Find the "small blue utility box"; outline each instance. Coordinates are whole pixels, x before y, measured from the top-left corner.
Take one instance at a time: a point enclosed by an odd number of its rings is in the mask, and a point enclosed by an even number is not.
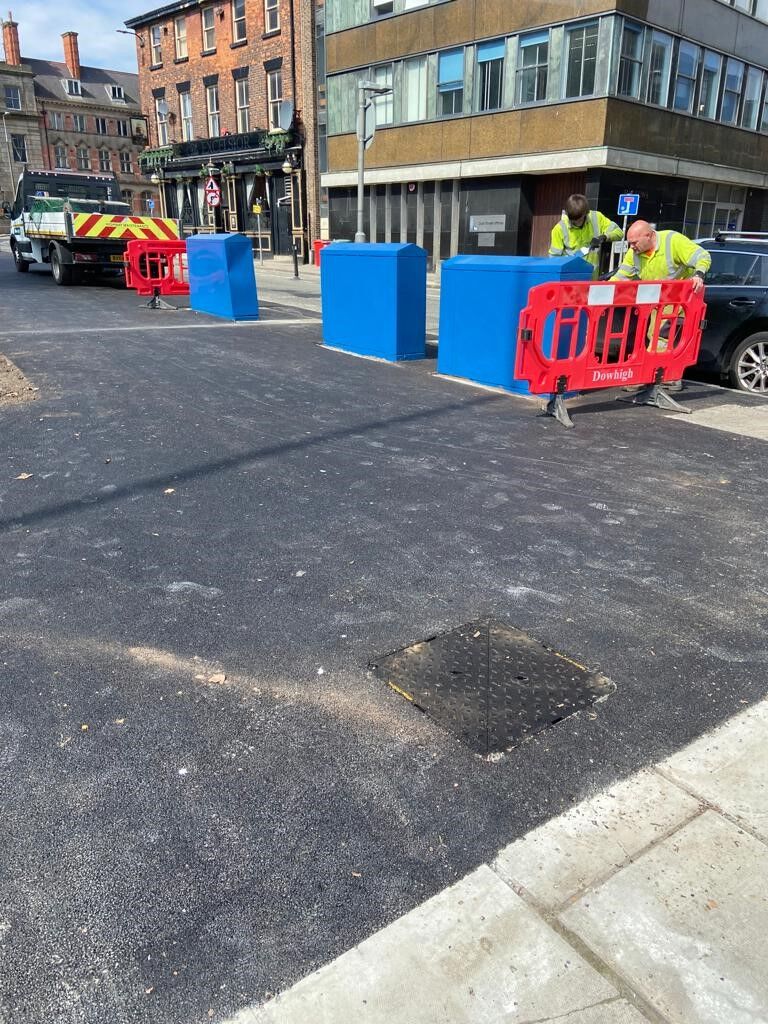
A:
[[[244,235],[232,233],[228,234],[203,234],[189,237],[187,241],[188,268],[190,289],[190,307],[195,310],[231,320],[259,320],[259,311],[251,241]]]
[[[556,258],[459,255],[442,263],[437,371],[442,374],[458,377],[524,394],[530,394],[527,383],[514,378],[519,315],[528,304],[528,292],[533,286],[552,281],[591,280],[594,267],[580,256]]]
[[[372,356],[391,361],[425,358],[427,252],[414,244],[366,243],[334,243],[324,248],[320,265],[324,344],[360,355]]]

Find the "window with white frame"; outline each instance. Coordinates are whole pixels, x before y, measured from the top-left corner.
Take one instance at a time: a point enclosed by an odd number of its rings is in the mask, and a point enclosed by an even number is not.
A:
[[[99,166],[101,171],[111,171],[111,159],[109,150],[105,149],[101,149],[99,152]]]
[[[269,129],[274,129],[279,128],[280,106],[282,99],[282,74],[280,69],[267,73],[268,115]]]
[[[744,77],[745,68],[743,63],[732,58],[727,58],[723,86],[720,120],[727,124],[736,124],[738,119],[739,103]]]
[[[264,0],[265,18],[265,32],[269,33],[278,31],[280,27],[280,23],[279,0]]]
[[[77,114],[73,115],[73,129],[78,132],[86,132],[86,119],[85,115]]]
[[[717,107],[722,65],[722,57],[713,51],[705,50],[703,58],[698,103],[698,115],[710,119],[715,119],[717,115]]]
[[[476,52],[477,71],[476,80],[477,95],[476,100],[476,109],[480,111],[490,111],[500,109],[502,105],[505,40],[501,39],[478,44]]]
[[[180,16],[174,19],[174,35],[176,59],[181,60],[188,57],[187,34],[187,21],[186,16]]]
[[[393,76],[392,64],[377,67],[373,69],[373,81],[379,88],[389,88],[389,92],[382,94],[374,95],[373,100],[375,111],[375,122],[377,126],[382,126],[392,124],[394,119],[394,108],[392,88]]]
[[[546,97],[548,72],[549,30],[521,36],[519,42],[519,51],[517,77],[517,100],[520,105],[544,101]]]
[[[68,155],[66,146],[60,143],[55,146],[55,164],[56,168],[68,168]]]
[[[184,90],[179,93],[179,99],[181,123],[181,132],[183,141],[191,141],[193,138],[193,118],[191,94],[189,90]]]
[[[154,67],[162,63],[162,39],[161,28],[159,25],[151,26],[150,33],[151,57],[151,62]]]
[[[219,89],[217,84],[211,84],[206,87],[206,98],[207,114],[208,134],[209,138],[219,137],[220,133]]]
[[[19,86],[7,85],[4,88],[4,98],[6,110],[21,110],[22,106],[21,101],[21,89]]]
[[[91,170],[90,154],[87,147],[82,146],[77,148],[76,154],[77,166],[78,170]]]
[[[673,109],[686,113],[693,113],[694,109],[696,84],[698,77],[701,54],[700,48],[694,44],[686,41],[681,41],[679,45],[673,99]]]
[[[427,60],[426,56],[405,59],[403,63],[403,102],[402,111],[403,121],[412,122],[425,120],[427,115]]]
[[[372,0],[372,13],[374,18],[380,17],[394,13],[394,0]]]
[[[594,95],[597,58],[598,22],[575,26],[566,31],[566,65],[565,96],[568,98]]]
[[[15,163],[27,163],[27,151],[26,138],[24,135],[12,134],[10,138],[12,150],[12,158]]]
[[[162,96],[155,99],[155,107],[158,142],[159,147],[168,145],[169,138],[168,121],[168,105],[166,100]]]
[[[749,129],[756,129],[760,110],[760,101],[763,84],[764,72],[758,68],[750,67],[747,72],[743,103],[740,123],[742,127]]]
[[[463,48],[443,52],[438,55],[438,75],[437,79],[438,115],[444,116],[461,113],[463,109],[464,83],[464,52]]]
[[[49,128],[57,130],[64,130],[64,114],[56,111],[49,112]]]
[[[240,42],[246,40],[247,36],[246,31],[246,23],[245,0],[232,0],[232,26],[233,42]]]
[[[649,55],[649,72],[646,93],[646,102],[660,106],[666,106],[668,102],[672,51],[672,37],[654,29],[650,34]]]
[[[641,83],[644,37],[644,27],[634,22],[625,21],[622,28],[617,87],[617,95],[639,100]]]
[[[132,168],[131,153],[127,151],[120,151],[120,169],[122,173],[132,174]]]
[[[112,83],[109,87],[109,94],[111,99],[115,101],[124,101],[125,98],[123,86]]]
[[[106,135],[108,132],[107,119],[102,117],[95,117],[95,130],[97,134]]]
[[[129,126],[127,120],[116,120],[116,125],[117,135],[123,137],[128,137],[129,133]]]
[[[209,52],[215,50],[216,46],[215,35],[215,12],[213,7],[209,7],[202,10],[201,16],[203,43],[203,52]]]
[[[81,96],[82,94],[81,84],[79,80],[73,79],[67,79],[65,82],[65,89],[68,95],[75,96]]]
[[[244,133],[250,131],[250,126],[249,105],[250,101],[249,94],[249,81],[247,77],[237,79],[235,84],[236,94],[237,132]]]

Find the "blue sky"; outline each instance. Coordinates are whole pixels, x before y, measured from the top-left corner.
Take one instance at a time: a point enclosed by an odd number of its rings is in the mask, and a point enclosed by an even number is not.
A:
[[[164,0],[48,0],[0,0],[0,9],[4,21],[10,8],[19,27],[21,54],[26,57],[63,61],[61,33],[72,30],[78,32],[81,64],[137,73],[135,43],[133,36],[119,34],[115,29],[124,28],[124,20],[164,5]]]

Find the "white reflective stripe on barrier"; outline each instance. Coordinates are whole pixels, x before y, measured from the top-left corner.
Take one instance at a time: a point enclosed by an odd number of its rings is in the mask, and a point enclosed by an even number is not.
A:
[[[642,284],[638,285],[636,296],[636,304],[657,303],[660,301],[661,287],[661,283],[654,283],[652,284]]]
[[[590,286],[588,294],[588,305],[614,305],[615,285],[611,284],[597,284]]]

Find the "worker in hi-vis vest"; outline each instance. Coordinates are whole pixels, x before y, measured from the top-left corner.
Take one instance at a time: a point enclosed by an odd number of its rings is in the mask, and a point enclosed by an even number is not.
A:
[[[631,225],[627,232],[627,242],[629,247],[624,259],[610,279],[616,281],[636,280],[653,281],[692,279],[692,289],[695,294],[704,288],[705,276],[711,265],[711,255],[707,250],[681,233],[673,230],[656,231],[650,223],[639,219]],[[662,312],[663,322],[659,331],[657,351],[663,352],[667,349],[671,332],[675,325],[682,322],[682,310],[678,311],[672,306],[665,306]],[[670,390],[677,391],[682,389],[681,381],[674,381],[664,385]],[[648,338],[652,340],[655,320],[653,316],[649,322]]]
[[[577,254],[585,249],[589,251],[581,254],[587,261],[593,264],[593,277],[597,278],[599,272],[600,246],[607,241],[619,241],[624,237],[621,228],[598,211],[590,209],[587,198],[580,194],[572,194],[566,201],[562,217],[552,230],[548,256],[559,257]]]

